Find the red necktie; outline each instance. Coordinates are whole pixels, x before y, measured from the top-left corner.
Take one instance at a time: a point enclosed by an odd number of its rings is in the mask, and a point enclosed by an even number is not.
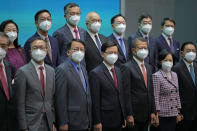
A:
[[[145,69],[144,63],[141,64],[142,69],[142,73],[143,75],[146,88],[147,88],[147,75]]]
[[[74,29],[75,37],[77,39],[79,39],[78,31],[75,27]]]
[[[40,80],[42,87],[42,92],[44,96],[45,93],[45,87],[44,74],[43,72],[44,68],[45,67],[41,66],[39,67],[40,71]]]
[[[9,101],[10,98],[7,84],[5,76],[3,69],[3,65],[1,63],[0,66],[0,74],[1,80],[3,87],[4,91],[8,101]]]
[[[113,75],[115,85],[118,90],[118,83],[116,74],[114,68],[112,68],[111,71]]]

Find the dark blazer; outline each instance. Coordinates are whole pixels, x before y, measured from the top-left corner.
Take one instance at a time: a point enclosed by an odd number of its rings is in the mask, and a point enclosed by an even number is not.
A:
[[[161,35],[157,38],[156,39],[156,52],[158,57],[159,52],[163,49],[165,49],[171,52],[171,50],[167,42],[166,41],[166,40],[163,35]],[[180,51],[180,45],[178,41],[173,38],[172,37],[173,43],[173,44],[175,51],[173,54],[174,56],[174,63],[177,63],[179,61]]]
[[[120,128],[124,121],[125,115],[125,105],[123,96],[124,96],[123,92],[122,79],[121,73],[119,68],[117,67],[114,68],[115,70],[118,82],[118,90],[115,86],[114,81],[109,71],[106,66],[102,63],[90,72],[89,77],[90,85],[91,89],[92,103],[93,124],[96,124],[101,123],[103,128]]]
[[[123,38],[124,44],[125,44],[126,52],[126,57],[125,57],[123,52],[119,43],[113,34],[111,34],[108,38],[108,39],[117,44],[118,50],[118,59],[116,63],[114,64],[118,66],[118,67],[122,67],[120,66],[125,63],[129,60],[131,55],[131,51],[129,47],[128,41],[127,40]]]
[[[14,90],[12,85],[12,81],[14,77],[14,74],[15,70],[13,66],[11,64],[4,60],[5,72],[7,77],[8,91],[9,89],[10,100],[8,101],[4,92],[3,86],[1,80],[0,81],[0,131],[18,131],[18,126],[16,122],[16,109],[14,103],[15,105],[13,94],[14,94]]]
[[[57,67],[60,63],[60,56],[59,52],[58,41],[57,42],[56,38],[52,37],[53,36],[48,35],[50,42],[52,53],[52,62],[50,59],[48,53],[47,56],[45,58],[44,62],[49,65],[53,67],[53,68]],[[31,60],[31,56],[29,52],[30,48],[31,49],[30,45],[33,40],[37,37],[40,37],[37,32],[27,40],[24,46],[24,47],[26,54],[27,58],[27,62],[29,62]]]
[[[86,81],[87,86],[87,90],[86,93],[82,84],[79,76],[71,62],[71,61],[68,57],[64,62],[56,68],[56,91],[55,104],[57,117],[57,121],[59,126],[66,124],[68,124],[69,130],[82,130],[87,129],[90,127],[91,123],[91,98],[89,86],[87,73],[84,67],[81,65],[82,70]]]
[[[134,59],[133,59],[129,61],[122,66],[121,69],[123,76],[123,83],[125,95],[126,106],[127,116],[129,115],[133,115],[134,117],[135,122],[143,122],[147,121],[150,117],[150,114],[155,112],[155,107],[153,91],[152,78],[152,67],[147,63],[145,63],[145,65],[147,73],[147,82],[148,87],[146,88],[144,80],[143,75],[138,65]]]
[[[157,67],[157,59],[156,48],[155,39],[151,36],[149,34],[149,36],[148,40],[149,38],[148,47],[149,53],[146,59],[145,58],[145,62],[149,63],[153,68],[155,70],[153,70],[154,72],[158,70]],[[133,39],[134,41],[134,39],[139,37],[143,37],[139,30],[136,32],[136,33],[130,36],[129,35],[128,41],[131,49],[132,41]]]
[[[85,42],[86,46],[85,47],[85,56],[86,68],[88,73],[97,66],[102,63],[103,59],[97,47],[94,42],[94,41],[91,37],[87,31],[86,30],[86,35]],[[104,36],[100,34],[98,34],[99,38],[101,42],[102,45],[105,41],[106,43],[108,39]]]
[[[55,88],[55,73],[53,68],[52,67],[45,64],[46,77],[45,94],[43,96],[41,83],[40,81],[36,70],[35,67],[31,61],[29,63],[22,67],[18,69],[16,74],[15,81],[16,94],[17,114],[19,124],[19,128],[20,130],[24,129],[28,129],[30,131],[38,131],[42,121],[41,122],[42,118],[44,112],[46,112],[47,122],[51,131],[52,131],[52,127],[54,122],[55,122],[54,102]]]
[[[72,41],[73,37],[72,33],[69,28],[67,24],[66,24],[60,28],[53,33],[53,35],[58,41],[59,46],[59,50],[61,58],[61,62],[62,62],[66,59],[67,55],[66,53],[67,49],[67,47],[68,43]],[[80,40],[84,41],[85,39],[85,30],[79,27],[77,27],[79,32],[80,38]]]
[[[181,112],[183,115],[185,120],[194,120],[197,112],[197,86],[193,84],[193,82],[190,73],[183,60],[182,60],[176,64],[173,69],[177,74],[179,83],[179,93],[181,101],[181,105],[182,107]],[[193,65],[195,74],[195,80],[197,84],[197,65],[194,61]]]

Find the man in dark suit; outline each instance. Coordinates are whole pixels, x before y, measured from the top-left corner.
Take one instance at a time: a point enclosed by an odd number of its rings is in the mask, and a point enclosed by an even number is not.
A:
[[[67,24],[65,24],[65,25],[54,32],[53,35],[58,41],[60,54],[61,56],[61,61],[63,62],[66,58],[67,56],[66,51],[68,50],[67,48],[67,44],[75,38],[75,39],[79,39],[83,41],[85,40],[85,30],[84,30],[78,26],[77,26],[80,20],[81,11],[79,5],[78,5],[74,3],[68,3],[68,4],[64,6],[64,17],[66,20]]]
[[[194,61],[194,60],[196,56],[196,47],[194,43],[190,42],[186,42],[182,45],[181,50],[181,57],[182,57],[181,61],[176,64],[173,69],[177,74],[179,83],[179,93],[181,101],[181,107],[182,105],[181,111],[182,116],[183,114],[183,120],[177,127],[177,131],[196,131],[197,129],[197,85],[196,87],[197,81],[197,65]]]
[[[67,53],[68,57],[64,62],[56,68],[56,92],[55,105],[56,109],[57,119],[58,126],[60,131],[75,130],[81,130],[87,131],[91,126],[91,98],[89,86],[87,73],[85,67],[81,64],[80,63],[82,60],[84,56],[85,49],[84,42],[80,40],[74,39],[68,45],[68,49]]]
[[[60,63],[60,57],[59,53],[58,42],[55,38],[48,35],[48,32],[51,26],[51,15],[49,11],[47,10],[39,10],[35,15],[35,24],[37,28],[37,32],[27,40],[24,46],[24,47],[26,54],[27,58],[27,62],[29,62],[31,60],[30,49],[30,45],[33,40],[38,37],[39,37],[46,41],[47,45],[47,55],[44,61],[45,61],[45,63],[53,67],[53,68],[57,67]]]
[[[7,35],[1,32],[0,33],[0,130],[3,131],[18,131],[16,120],[16,111],[14,103],[13,98],[14,91],[12,86],[12,82],[14,75],[14,68],[11,64],[4,60],[2,59],[6,56],[6,52],[8,51],[9,40]]]
[[[104,61],[89,73],[89,78],[91,90],[92,102],[93,125],[95,130],[110,131],[120,131],[122,127],[122,125],[126,124],[124,120],[125,119],[125,105],[123,95],[122,76],[119,68],[115,66],[114,65],[118,58],[118,49],[116,44],[112,42],[107,42],[102,45],[101,50],[102,54],[101,54],[104,59]]]
[[[153,92],[152,81],[152,66],[147,63],[143,60],[148,56],[148,49],[147,40],[141,37],[134,39],[132,45],[132,49],[133,59],[129,61],[122,66],[121,70],[123,74],[123,86],[124,86],[126,106],[127,116],[131,116],[127,118],[128,126],[133,126],[132,131],[147,131],[149,122],[152,124],[156,122],[155,112],[155,108]]]
[[[103,59],[101,55],[101,47],[103,43],[107,41],[107,38],[101,34],[98,33],[100,29],[101,24],[101,20],[99,15],[95,12],[89,12],[86,17],[86,25],[88,30],[86,32],[86,36],[85,40],[86,48],[85,56],[86,66],[87,72],[89,72],[101,63],[102,63]]]
[[[15,81],[16,94],[17,114],[18,119],[19,127],[20,130],[29,131],[53,131],[54,129],[53,123],[55,122],[55,111],[54,107],[55,89],[55,72],[53,68],[44,63],[44,59],[47,53],[47,45],[45,41],[40,38],[35,38],[30,45],[31,48],[30,53],[32,57],[31,61],[27,64],[20,68],[18,70],[16,74]]]
[[[152,17],[148,14],[143,14],[139,17],[138,22],[138,30],[134,35],[133,33],[130,37],[129,35],[128,41],[130,46],[132,45],[132,40],[136,39],[134,38],[142,37],[146,39],[147,39],[148,43],[148,53],[149,51],[147,58],[146,56],[145,62],[149,63],[152,67],[153,66],[154,71],[158,70],[157,69],[157,63],[156,58],[157,60],[156,51],[156,47],[155,49],[156,43],[155,45],[155,40],[150,34],[151,29],[152,31]]]
[[[164,18],[161,24],[161,26],[162,34],[157,38],[156,39],[156,53],[159,54],[159,53],[162,49],[166,49],[171,52],[174,56],[174,64],[178,62],[179,60],[180,50],[180,46],[179,42],[172,37],[173,33],[174,33],[175,25],[176,24],[174,20],[170,18]]]
[[[114,64],[120,67],[121,65],[125,63],[130,59],[130,54],[131,56],[130,51],[131,53],[129,46],[129,45],[126,39],[123,38],[123,33],[124,33],[126,28],[126,24],[125,17],[120,14],[113,16],[111,20],[111,25],[113,29],[113,34],[112,34],[107,38],[117,44],[118,50],[118,59],[116,63]]]

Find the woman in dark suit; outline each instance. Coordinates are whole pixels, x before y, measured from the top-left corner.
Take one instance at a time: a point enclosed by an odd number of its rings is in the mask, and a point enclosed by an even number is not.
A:
[[[162,50],[159,55],[158,57],[159,65],[159,70],[155,73],[152,75],[154,91],[155,103],[157,114],[159,127],[159,131],[175,131],[176,126],[176,122],[177,123],[183,119],[182,115],[180,113],[181,106],[179,94],[178,83],[177,73],[171,71],[171,69],[173,65],[173,58],[172,53],[171,53],[166,50]]]

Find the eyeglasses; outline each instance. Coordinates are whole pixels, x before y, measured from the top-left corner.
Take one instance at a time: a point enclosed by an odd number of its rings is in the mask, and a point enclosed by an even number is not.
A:
[[[85,49],[83,48],[74,48],[70,50],[74,51],[72,52],[80,51],[85,52]]]
[[[118,54],[118,52],[114,52],[110,51],[111,52],[105,52],[103,53],[110,54]]]

